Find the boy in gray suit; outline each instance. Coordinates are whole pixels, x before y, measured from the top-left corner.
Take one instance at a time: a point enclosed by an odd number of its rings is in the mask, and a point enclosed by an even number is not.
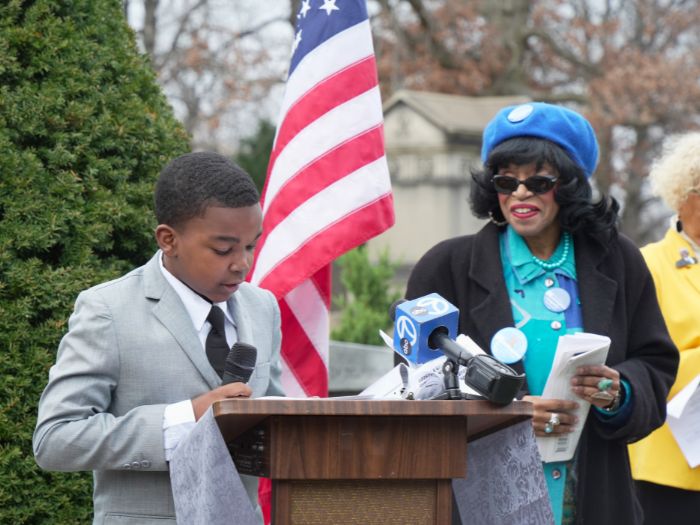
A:
[[[41,398],[33,443],[36,460],[43,469],[65,471],[93,470],[94,476],[94,524],[172,524],[176,522],[167,463],[178,443],[215,401],[227,398],[283,394],[280,384],[280,314],[274,295],[243,281],[252,264],[256,243],[262,232],[262,214],[257,190],[248,175],[228,159],[218,154],[202,152],[183,155],[170,162],[161,173],[155,190],[156,239],[160,249],[149,262],[118,279],[88,289],[78,296],[68,329],[59,346],[56,363],[49,372],[49,382]],[[257,347],[257,363],[248,384],[232,383],[221,386],[222,352],[238,340]],[[257,479],[242,476],[253,505],[257,508]],[[218,337],[221,343],[218,355],[210,342]]]

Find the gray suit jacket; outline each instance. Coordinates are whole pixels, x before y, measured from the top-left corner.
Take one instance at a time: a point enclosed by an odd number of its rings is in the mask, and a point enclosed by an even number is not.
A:
[[[174,522],[174,510],[168,468],[164,455],[162,423],[164,410],[168,404],[193,398],[220,385],[221,380],[210,365],[187,312],[179,297],[163,277],[158,264],[159,251],[147,264],[116,280],[102,284],[80,293],[69,321],[69,330],[60,343],[56,362],[49,372],[49,381],[39,403],[38,420],[33,439],[36,461],[43,469],[63,471],[94,470],[94,524],[145,524]],[[280,384],[280,316],[277,302],[271,293],[244,282],[228,303],[236,323],[239,340],[254,345],[258,351],[256,368],[249,382],[255,396],[283,394]],[[252,501],[256,502],[257,478],[242,476]]]

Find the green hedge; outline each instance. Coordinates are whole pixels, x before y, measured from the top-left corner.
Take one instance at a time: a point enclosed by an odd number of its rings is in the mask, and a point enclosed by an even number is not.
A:
[[[343,255],[338,261],[344,292],[334,296],[334,304],[341,312],[337,325],[332,331],[331,338],[335,340],[374,345],[384,345],[377,330],[382,329],[389,332],[393,321],[388,317],[391,304],[402,296],[392,288],[391,281],[399,264],[391,260],[388,250],[383,251],[373,264],[370,260],[366,245],[362,245]]]
[[[146,261],[153,249],[152,189],[159,170],[166,161],[188,149],[188,137],[175,120],[146,60],[139,54],[118,0],[12,0],[0,6],[0,523],[85,523],[91,520],[91,475],[83,473],[58,474],[40,471],[34,462],[31,446],[37,403],[77,293],[86,287],[114,277]]]

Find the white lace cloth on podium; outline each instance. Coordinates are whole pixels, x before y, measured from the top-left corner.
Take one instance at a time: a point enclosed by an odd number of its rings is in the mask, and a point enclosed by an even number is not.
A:
[[[467,457],[467,479],[453,479],[453,488],[463,525],[552,525],[553,519],[540,458],[530,419],[469,443]],[[263,522],[259,508],[254,509],[238,474],[210,409],[201,419],[187,438],[177,447],[170,465],[170,469],[177,523],[184,525],[257,525]]]
[[[552,525],[554,521],[541,462],[531,421],[527,420],[469,443],[467,455],[467,479],[453,479],[453,489],[463,525]]]
[[[198,422],[190,433],[177,447],[170,462],[170,473],[177,523],[183,525],[262,525],[262,517],[259,507],[254,508],[231,458],[230,454],[214,418],[211,407]]]

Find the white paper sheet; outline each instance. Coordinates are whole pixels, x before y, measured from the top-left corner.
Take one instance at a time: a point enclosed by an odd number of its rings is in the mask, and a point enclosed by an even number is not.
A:
[[[442,371],[442,366],[446,358],[443,354],[437,358],[422,364],[408,363],[408,365],[402,363],[390,371],[360,393],[361,396],[371,396],[376,399],[432,399],[444,392],[444,377]],[[460,334],[455,341],[468,351],[475,355],[485,353],[476,343],[467,336]],[[466,368],[460,366],[458,375],[460,389],[464,394],[479,395],[465,383]],[[380,330],[379,333],[387,346],[392,348],[393,342],[389,335]],[[402,377],[401,367],[404,368]],[[408,381],[403,381],[405,376]]]
[[[669,401],[667,408],[667,419],[671,432],[679,446],[690,467],[694,468],[700,465],[700,391],[697,387],[700,383],[700,375],[698,375]]]
[[[580,406],[573,414],[579,418],[573,433],[555,436],[537,437],[537,443],[543,462],[566,461],[573,457],[584,424],[591,404],[584,401],[573,394],[570,382],[578,366],[603,364],[606,360],[611,340],[605,336],[586,333],[578,333],[571,335],[564,335],[559,338],[552,369],[542,394],[542,398],[569,400],[576,401]]]

